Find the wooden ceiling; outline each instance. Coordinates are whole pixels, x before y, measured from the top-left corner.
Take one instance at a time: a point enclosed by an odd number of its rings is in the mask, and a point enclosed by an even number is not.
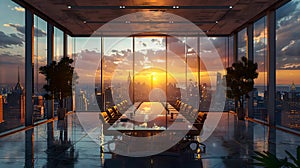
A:
[[[48,20],[52,23],[73,36],[89,36],[106,23],[112,20],[117,19],[112,29],[121,31],[114,33],[119,34],[127,30],[123,25],[130,25],[130,30],[145,32],[155,32],[171,30],[174,26],[179,30],[185,31],[185,23],[180,20],[174,20],[170,19],[171,15],[167,17],[160,17],[165,12],[177,15],[184,18],[193,23],[210,36],[219,35],[229,35],[235,31],[250,20],[256,17],[267,9],[284,1],[281,0],[148,0],[144,1],[140,0],[42,0],[14,0],[17,2],[25,4],[43,18]],[[144,12],[143,17],[121,17],[128,14],[134,15],[135,12]],[[149,12],[149,20],[144,19]]]

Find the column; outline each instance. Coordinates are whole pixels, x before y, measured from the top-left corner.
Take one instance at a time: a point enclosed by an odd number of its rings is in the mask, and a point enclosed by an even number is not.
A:
[[[238,33],[234,33],[233,38],[233,62],[237,62],[238,56]]]
[[[54,56],[54,28],[51,24],[47,23],[47,65],[50,65],[52,63]],[[54,101],[52,100],[48,100],[47,103],[47,119],[52,119],[54,116]]]
[[[68,57],[68,36],[64,31],[63,38],[63,57]]]
[[[34,27],[33,22],[34,20],[32,11],[26,9],[25,14],[25,114],[26,112],[25,119],[25,126],[29,126],[33,124],[33,116],[32,118],[33,112],[32,96],[33,94],[33,54],[34,48],[33,50],[34,44],[34,37],[33,39],[34,33]]]
[[[248,60],[252,60],[253,62],[253,54],[254,56],[253,51],[254,51],[253,46],[254,45],[253,38],[253,23],[252,23],[247,26],[247,56]],[[253,118],[253,94],[252,90],[249,94],[250,97],[249,98],[247,102],[247,117]]]
[[[34,129],[32,128],[33,129],[26,130],[25,133],[25,166],[23,167],[27,168],[31,168],[34,167]]]
[[[267,104],[268,108],[268,123],[270,127],[274,127],[276,125],[275,118],[275,105],[276,81],[275,77],[276,69],[276,33],[275,35],[276,27],[276,16],[275,11],[269,11],[267,14],[267,28],[268,32],[267,37],[267,48],[268,52],[267,59],[267,73],[268,71],[267,78],[268,84],[267,86],[268,94],[267,96],[268,100]],[[274,154],[276,154],[276,147],[273,146],[276,145],[276,131],[270,131],[269,138],[269,151]]]

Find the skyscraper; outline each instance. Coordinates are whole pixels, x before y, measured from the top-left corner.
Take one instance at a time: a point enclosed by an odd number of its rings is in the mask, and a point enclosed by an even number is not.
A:
[[[129,71],[128,82],[127,80],[129,88],[128,93],[129,91],[128,95],[129,94],[130,101],[133,102],[133,87],[131,78],[130,73]]]
[[[3,105],[4,116],[6,116],[8,120],[16,120],[17,122],[24,123],[25,121],[25,93],[23,87],[20,82],[20,78],[19,69],[18,71],[18,79],[17,83],[11,93],[7,95],[7,99],[6,104]]]

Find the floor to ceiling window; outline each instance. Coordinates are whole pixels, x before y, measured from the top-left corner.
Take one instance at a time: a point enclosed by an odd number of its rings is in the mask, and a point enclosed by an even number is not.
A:
[[[97,93],[101,94],[100,79],[100,66],[99,68],[101,57],[101,39],[92,37],[88,38],[89,37],[77,37],[73,39],[73,56],[72,56],[75,61],[75,72],[78,76],[75,86],[75,111],[99,111],[99,107],[97,101],[97,97],[101,95],[95,94]]]
[[[212,38],[186,37],[158,36],[136,36],[132,37],[111,37],[73,38],[72,42],[73,46],[73,57],[75,60],[75,70],[79,77],[79,81],[76,87],[76,111],[97,111],[98,108],[103,111],[126,100],[130,103],[149,101],[167,101],[172,103],[179,99],[185,102],[194,102],[191,104],[195,109],[201,107],[201,111],[209,111],[211,98],[216,91],[218,87],[222,85],[222,78],[225,73],[224,68],[229,62],[229,57],[230,51],[228,50],[229,40],[225,37]],[[203,61],[199,54],[207,60]],[[221,64],[218,64],[217,57]],[[209,66],[208,70],[206,66]]]
[[[224,76],[226,72],[225,69],[228,66],[229,62],[229,58],[228,60],[229,54],[232,54],[228,48],[229,42],[233,42],[229,40],[228,37],[212,37],[208,39],[212,42],[213,46],[216,49],[211,49],[211,53],[214,55],[219,55],[219,58],[222,64],[222,67],[220,67],[216,70],[211,73],[215,73],[211,76],[213,76],[215,80],[212,82],[214,83],[213,92],[219,88],[217,87],[219,87],[224,84],[223,79]],[[229,99],[227,99],[224,109],[226,111],[233,110],[233,101]],[[233,59],[232,55],[231,56]]]
[[[238,53],[237,57],[238,55],[237,59],[240,60],[241,58],[241,57],[245,56],[243,57],[247,57],[247,48],[246,44],[247,40],[247,30],[245,27],[244,29],[238,32]]]
[[[300,15],[299,11],[300,7],[300,0],[293,0],[280,8],[276,10],[276,76],[276,120],[277,124],[286,127],[294,129],[300,130],[300,87],[299,89],[300,79],[299,75],[300,73],[300,60],[299,55],[300,51],[300,47],[298,46],[300,43],[299,36],[300,38],[300,26],[299,19]]]
[[[2,0],[0,7],[0,90],[0,132],[1,132],[24,125],[25,119],[25,92],[24,88],[25,84],[25,33],[25,9],[9,0]]]
[[[34,99],[33,107],[34,111],[33,112],[33,117],[34,121],[40,120],[45,118],[46,111],[45,104],[43,96],[45,93],[43,86],[46,82],[45,78],[43,75],[39,73],[39,67],[47,65],[47,23],[43,20],[42,19],[35,15],[34,18],[34,65],[34,78],[34,88],[33,101]]]
[[[168,79],[168,101],[171,101],[175,102],[177,98],[178,99],[183,100],[181,101],[186,102],[188,101],[187,96],[188,95],[187,91],[188,85],[189,83],[193,85],[196,81],[194,80],[193,82],[194,77],[190,75],[189,78],[187,71],[191,72],[191,70],[186,62],[189,62],[188,57],[192,58],[189,58],[190,61],[193,57],[195,57],[195,49],[192,49],[192,46],[187,46],[186,43],[186,37],[174,37],[170,36],[172,37],[167,37],[167,57]],[[190,52],[189,56],[187,55],[188,48],[190,48]]]
[[[135,47],[134,45],[135,52],[134,50],[134,91],[134,102],[153,101],[166,101],[166,77],[167,73],[166,58],[166,37],[156,36],[152,36],[148,37],[135,37],[134,40]]]
[[[102,90],[103,94],[102,106],[105,111],[108,108],[118,104],[127,99],[128,103],[133,102],[133,89],[134,87],[133,82],[135,79],[133,78],[134,74],[133,69],[134,68],[133,61],[133,41],[132,37],[103,37],[103,62],[102,75],[103,73],[102,82]]]
[[[58,62],[62,58],[64,53],[63,51],[64,51],[63,47],[64,43],[63,38],[64,38],[64,34],[63,31],[62,31],[56,27],[54,27],[54,60]]]
[[[266,17],[263,17],[254,23],[254,35],[253,39],[254,43],[254,49],[253,61],[258,64],[258,68],[257,72],[259,73],[258,78],[253,82],[255,82],[253,94],[253,112],[254,118],[265,121],[267,121],[267,89],[267,36]]]

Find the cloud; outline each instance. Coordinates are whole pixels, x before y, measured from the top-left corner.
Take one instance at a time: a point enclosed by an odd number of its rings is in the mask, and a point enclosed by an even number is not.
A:
[[[300,34],[300,24],[299,20],[300,16],[300,13],[297,6],[299,6],[299,2],[292,1],[277,10],[277,16],[276,14],[277,19],[276,40],[276,55],[277,59],[276,68],[279,69],[300,69],[300,66],[297,64],[300,62],[298,59],[300,51],[300,42],[299,38]]]
[[[25,8],[17,6],[16,6],[10,10],[14,10],[20,12],[25,12]]]
[[[289,44],[283,47],[281,50],[283,52],[289,49],[289,48],[294,46],[295,42],[294,40],[291,40]]]
[[[19,32],[23,34],[25,34],[25,26],[23,26],[19,24],[7,23],[9,24],[4,24],[5,27],[10,27],[14,28]]]
[[[285,64],[280,68],[283,69],[299,69],[300,67],[300,63],[288,63],[290,64]]]
[[[300,2],[295,1],[291,1],[293,2],[290,2],[280,8],[278,8],[280,9],[276,11],[276,18],[279,20],[287,16],[286,15],[286,14],[292,12],[290,11],[295,11],[296,8],[299,3]]]
[[[25,59],[24,58],[22,55],[15,55],[9,52],[4,52],[0,54],[0,64],[1,66],[6,65],[6,66],[17,65],[24,64]]]
[[[284,48],[285,50],[285,55],[288,56],[294,56],[298,57],[300,52],[300,42],[298,39],[297,41],[291,40],[291,41],[287,47],[288,48]]]
[[[34,28],[34,36],[37,37],[45,37],[47,35],[45,31],[37,28]]]
[[[24,34],[25,34],[25,26],[23,26],[19,24],[7,23],[9,24],[4,24],[5,27],[11,27],[16,29],[19,33]],[[34,31],[34,36],[37,37],[45,37],[47,35],[45,31],[37,28],[35,26]]]
[[[5,34],[4,32],[0,31],[0,48],[10,48],[14,45],[21,46],[23,46],[24,39],[19,36],[16,34]]]

